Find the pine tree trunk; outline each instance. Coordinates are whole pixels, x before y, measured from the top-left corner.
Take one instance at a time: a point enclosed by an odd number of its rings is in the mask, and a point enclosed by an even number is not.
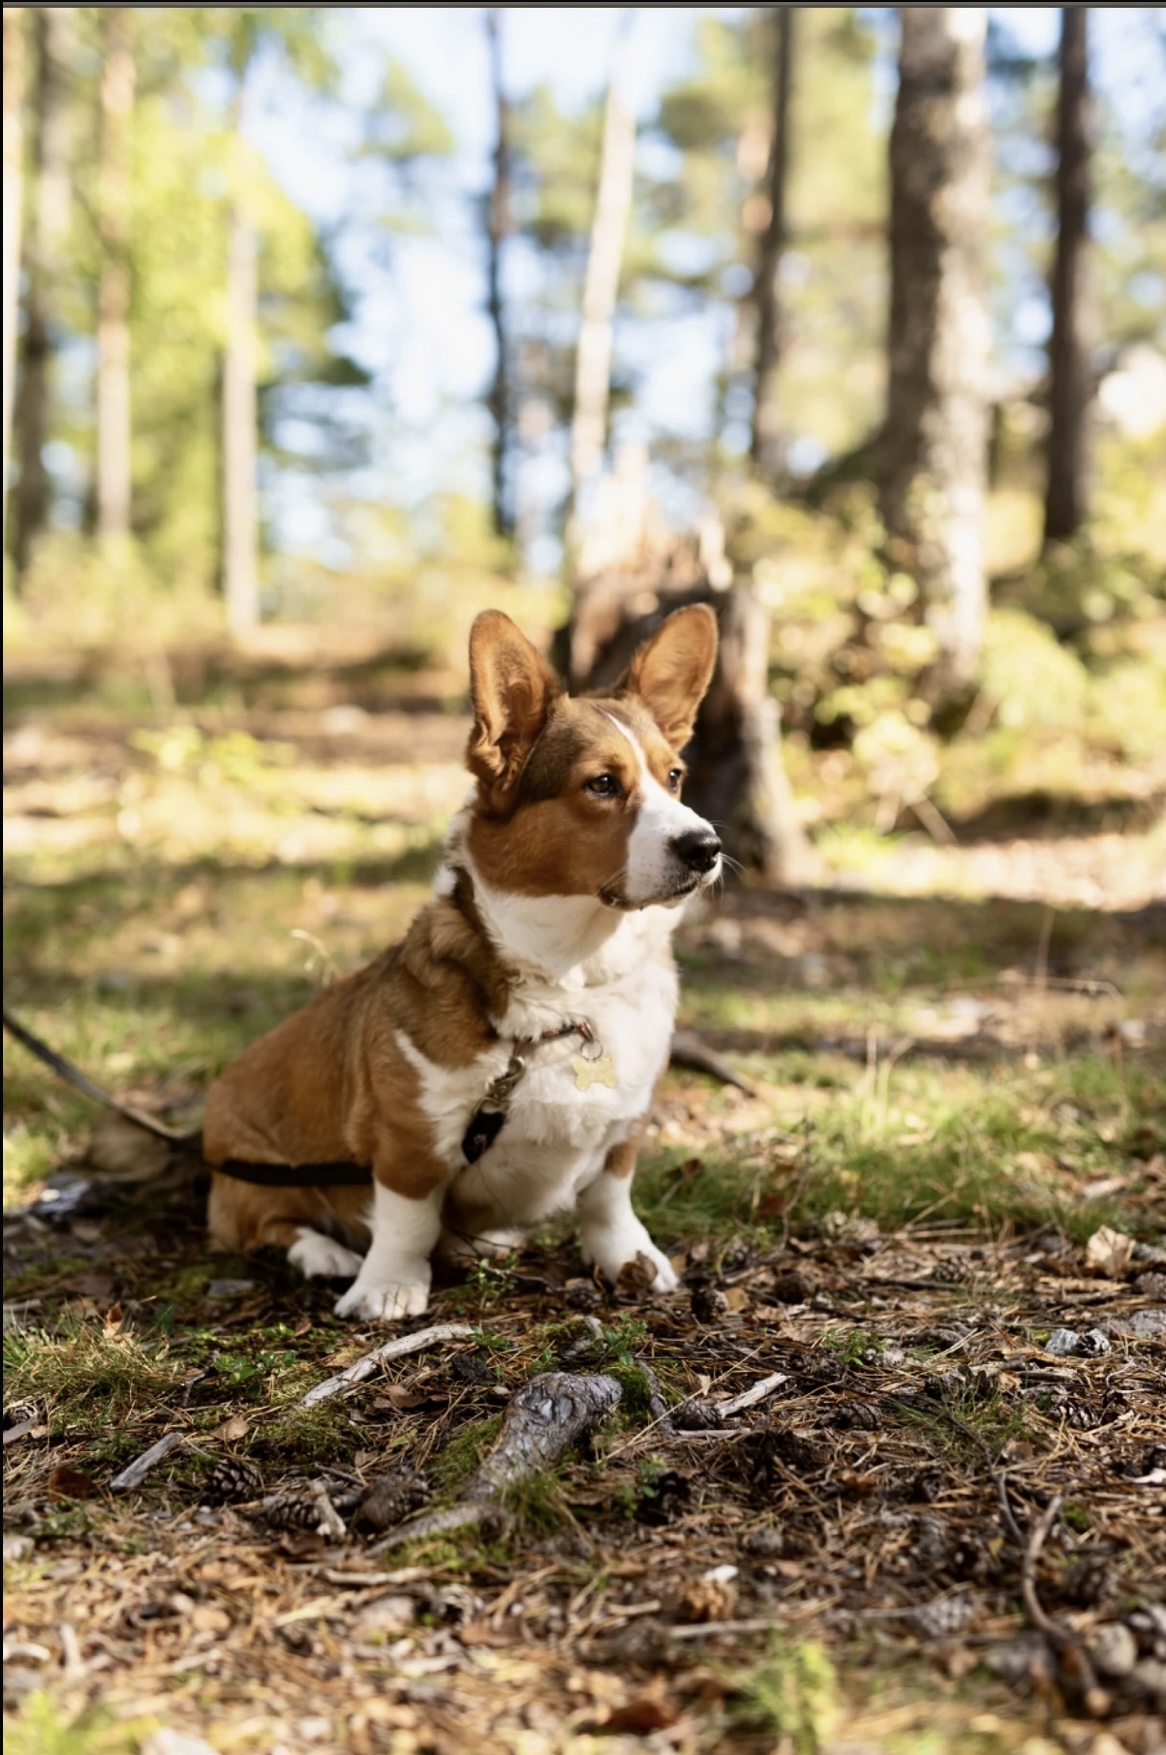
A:
[[[510,108],[504,89],[501,62],[501,8],[491,7],[485,12],[496,128],[493,181],[487,204],[487,304],[495,340],[495,371],[486,402],[494,425],[492,452],[492,508],[494,529],[499,536],[510,537],[514,531],[512,464],[511,388],[509,378],[509,343],[502,287],[502,249],[510,228],[510,191],[511,169]]]
[[[236,69],[237,87],[233,130],[233,174],[229,214],[225,336],[222,407],[223,585],[228,627],[235,636],[246,634],[259,624],[257,471],[258,409],[256,374],[256,337],[258,302],[257,247],[243,185],[242,110],[246,65]]]
[[[751,438],[751,457],[754,473],[762,480],[773,484],[783,467],[777,370],[782,342],[782,318],[779,274],[787,233],[786,195],[790,150],[790,118],[795,8],[784,4],[771,8],[775,47],[774,80],[774,123],[768,175],[769,221],[761,237],[754,292],[757,317],[754,399]]]
[[[33,9],[37,63],[32,95],[32,188],[25,285],[25,322],[15,420],[21,472],[15,502],[14,564],[18,577],[28,570],[34,542],[48,521],[49,483],[42,455],[48,435],[49,369],[52,346],[52,300],[69,215],[69,118],[66,77],[73,33],[73,7],[40,7]]]
[[[938,655],[929,683],[934,704],[942,710],[968,695],[978,663],[986,605],[982,542],[988,415],[985,379],[989,333],[985,279],[990,141],[983,90],[986,17],[983,7],[902,7],[899,89],[891,138],[891,300],[889,350],[889,402],[881,456],[881,506],[890,563],[914,576],[920,595],[920,614],[937,638]]]
[[[25,51],[24,34],[24,6],[4,7],[3,18],[3,428],[0,494],[3,504],[4,545],[6,549],[9,471],[13,418],[23,201],[23,120]]]
[[[1056,186],[1058,229],[1052,288],[1053,323],[1049,349],[1051,398],[1044,542],[1071,539],[1087,515],[1090,407],[1092,400],[1088,277],[1091,162],[1091,121],[1088,79],[1088,8],[1068,6],[1061,11]]]
[[[591,231],[583,297],[582,318],[576,356],[573,414],[570,439],[571,509],[576,511],[583,486],[600,470],[605,446],[610,395],[614,321],[623,254],[633,194],[635,150],[635,119],[620,93],[618,58],[606,98],[596,209]]]
[[[103,9],[104,53],[101,87],[100,185],[98,223],[101,248],[98,326],[97,444],[97,522],[99,535],[104,541],[122,539],[129,534],[131,519],[130,297],[131,135],[135,80],[132,36],[133,12],[124,6]]]

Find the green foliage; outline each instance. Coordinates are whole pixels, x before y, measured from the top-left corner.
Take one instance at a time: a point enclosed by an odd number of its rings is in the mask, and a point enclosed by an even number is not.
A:
[[[788,1644],[776,1632],[771,1636],[769,1654],[753,1671],[738,1679],[734,1713],[761,1727],[779,1739],[778,1747],[788,1748],[796,1755],[816,1755],[828,1740],[841,1704],[834,1667],[824,1647],[817,1641]]]

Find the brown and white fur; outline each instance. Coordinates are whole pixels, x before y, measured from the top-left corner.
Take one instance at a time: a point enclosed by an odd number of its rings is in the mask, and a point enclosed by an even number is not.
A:
[[[716,660],[716,623],[707,607],[677,611],[643,647],[611,694],[572,699],[523,634],[499,611],[478,616],[469,641],[474,724],[466,756],[477,785],[452,827],[433,896],[400,942],[363,970],[328,989],[231,1063],[208,1093],[203,1150],[211,1167],[232,1158],[285,1165],[350,1160],[373,1167],[372,1199],[366,1187],[268,1189],[214,1174],[208,1215],[213,1239],[232,1250],[276,1242],[307,1276],[356,1275],[335,1308],[341,1316],[384,1321],[426,1310],[435,1248],[456,1256],[501,1243],[558,1212],[578,1207],[583,1255],[611,1279],[640,1254],[655,1267],[655,1290],[673,1290],[676,1274],[632,1209],[630,1191],[638,1145],[669,1050],[679,987],[670,943],[686,898],[717,879],[721,846],[711,826],[680,801],[681,759]],[[466,1163],[461,1147],[468,1122],[520,1039],[535,1040],[502,1131],[476,1163]],[[610,1061],[615,1083],[587,1082],[579,1069],[580,1037],[559,1033],[584,1022]]]

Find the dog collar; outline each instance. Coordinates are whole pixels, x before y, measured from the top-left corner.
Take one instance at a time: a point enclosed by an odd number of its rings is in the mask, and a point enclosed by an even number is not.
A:
[[[575,1036],[582,1038],[580,1056],[576,1058],[577,1080],[581,1088],[586,1088],[577,1071],[581,1063],[601,1063],[607,1059],[591,1025],[585,1020],[570,1020],[563,1025],[535,1036],[515,1039],[507,1068],[490,1084],[482,1101],[472,1115],[462,1142],[462,1153],[468,1163],[475,1163],[496,1139],[508,1116],[514,1092],[527,1070],[531,1051],[544,1043]],[[604,1073],[601,1081],[614,1083],[614,1076]]]

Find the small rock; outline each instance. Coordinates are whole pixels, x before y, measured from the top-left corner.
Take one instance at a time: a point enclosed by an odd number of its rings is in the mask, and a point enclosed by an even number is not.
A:
[[[34,1549],[34,1542],[30,1536],[22,1534],[5,1534],[3,1538],[3,1559],[5,1563],[18,1562],[30,1556]]]
[[[779,1558],[784,1550],[784,1539],[780,1530],[772,1526],[761,1526],[745,1534],[740,1542],[743,1551],[757,1558]]]
[[[1089,1647],[1091,1659],[1096,1670],[1102,1677],[1112,1680],[1124,1679],[1133,1671],[1138,1657],[1137,1641],[1130,1629],[1121,1622],[1112,1622],[1101,1625],[1091,1639]]]
[[[1129,1690],[1145,1701],[1156,1712],[1166,1711],[1166,1663],[1154,1658],[1144,1658],[1135,1665],[1128,1679]]]
[[[170,1729],[160,1729],[153,1732],[141,1745],[140,1755],[217,1755],[212,1746],[199,1736]]]
[[[390,1595],[375,1599],[365,1604],[356,1617],[356,1626],[364,1633],[404,1631],[412,1625],[416,1618],[416,1605],[410,1597],[403,1595]]]
[[[258,1282],[246,1279],[213,1279],[208,1283],[204,1296],[209,1301],[230,1301],[254,1290]]]
[[[1066,1328],[1057,1328],[1044,1344],[1044,1351],[1058,1357],[1072,1356],[1080,1349],[1081,1337],[1077,1331]]]

